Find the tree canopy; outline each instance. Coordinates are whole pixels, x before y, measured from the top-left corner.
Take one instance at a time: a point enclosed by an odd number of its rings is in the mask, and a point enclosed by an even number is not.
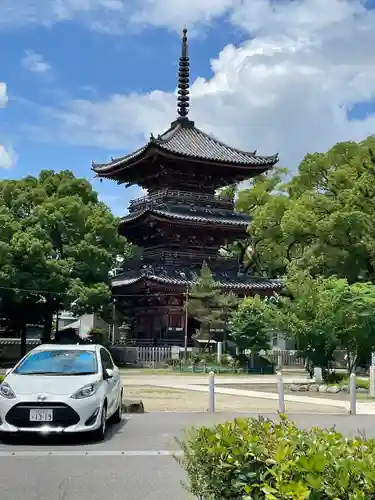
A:
[[[257,354],[262,350],[268,350],[270,345],[270,329],[267,316],[267,305],[266,301],[258,296],[245,298],[240,304],[237,310],[233,312],[230,327],[230,338],[241,351],[248,349]]]
[[[267,190],[263,180],[263,190],[258,198],[261,202],[254,208],[253,200],[257,198],[257,192],[254,188],[240,192],[237,201],[237,208],[246,211],[252,215],[252,221],[248,230],[251,235],[251,266],[257,274],[274,277],[284,275],[290,263],[302,269],[309,270],[313,276],[328,276],[335,275],[346,278],[351,283],[358,281],[375,281],[375,220],[373,216],[375,209],[375,137],[371,136],[360,143],[350,142],[338,143],[326,153],[307,154],[299,166],[297,175],[287,184],[277,183],[277,174],[271,174],[270,179],[271,190]],[[258,185],[261,190],[262,181]]]
[[[277,304],[264,304],[247,298],[233,318],[239,343],[251,342],[262,329],[261,324],[282,330],[289,338],[298,341],[302,353],[316,365],[326,366],[337,348],[346,350],[349,370],[375,348],[373,340],[374,329],[372,321],[375,274],[375,158],[375,137],[371,136],[363,141],[338,143],[327,152],[307,154],[300,164],[296,175],[286,183],[284,170],[280,169],[253,180],[248,188],[236,191],[236,208],[251,215],[248,240],[237,243],[244,265],[252,274],[274,278],[281,277],[285,279],[287,297],[281,297]]]
[[[212,330],[219,329],[226,331],[230,316],[233,310],[238,304],[238,298],[232,293],[223,293],[216,285],[211,272],[205,261],[202,266],[198,282],[194,284],[189,292],[188,309],[188,314],[199,322],[200,327],[195,337],[200,339],[210,341],[213,337]]]
[[[103,314],[110,297],[109,275],[116,265],[118,257],[130,257],[133,248],[117,233],[117,222],[107,206],[98,200],[98,196],[87,180],[76,178],[71,171],[41,171],[38,178],[29,176],[21,180],[5,180],[0,182],[0,292],[2,313],[7,317],[12,328],[17,328],[26,323],[42,321],[44,325],[44,338],[50,338],[53,314],[63,308],[74,310],[78,313],[95,311]]]
[[[375,286],[370,283],[358,283],[350,284],[346,279],[334,277],[322,278],[314,278],[306,271],[291,269],[285,281],[287,295],[275,297],[275,300],[262,300],[258,297],[245,299],[233,317],[232,328],[232,335],[238,345],[243,346],[270,340],[270,332],[278,331],[286,338],[293,340],[297,345],[302,357],[306,358],[312,365],[327,368],[332,360],[335,350],[344,350],[346,354],[347,368],[350,373],[358,364],[367,364],[371,353],[375,347]]]

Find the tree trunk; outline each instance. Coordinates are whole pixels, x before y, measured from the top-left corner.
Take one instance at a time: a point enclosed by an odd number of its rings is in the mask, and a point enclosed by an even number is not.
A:
[[[53,308],[49,307],[47,307],[45,313],[43,325],[43,329],[41,341],[42,343],[46,343],[50,342],[53,323]]]
[[[20,359],[24,357],[27,351],[27,329],[26,324],[23,324],[21,327],[21,333],[20,352]]]

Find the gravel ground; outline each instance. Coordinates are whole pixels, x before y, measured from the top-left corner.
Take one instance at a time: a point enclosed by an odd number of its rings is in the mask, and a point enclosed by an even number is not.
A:
[[[207,411],[208,405],[208,393],[200,392],[140,385],[126,385],[126,391],[124,395],[125,399],[142,400],[145,408],[145,412],[186,412]],[[270,400],[259,398],[244,397],[232,395],[216,394],[215,400],[216,406],[216,411],[221,412],[225,411],[248,412],[260,413],[271,412],[277,412],[278,404],[276,400]],[[286,402],[286,406],[287,412],[299,413],[342,414],[347,413],[344,409],[333,407],[321,406],[314,404],[304,403]]]
[[[217,387],[235,389],[244,390],[259,391],[271,393],[277,393],[277,389],[275,384],[263,384],[261,385],[253,383],[252,384],[246,383],[236,384],[238,383],[220,383],[218,380],[216,384]],[[343,401],[349,401],[349,394],[341,392],[336,394],[332,393],[322,393],[313,391],[299,392],[300,391],[295,392],[288,390],[288,384],[285,384],[284,389],[285,395],[291,395],[302,396],[308,398],[314,397],[315,398],[329,399]],[[357,400],[361,400],[361,402],[374,402],[374,399],[370,398],[367,394],[363,393],[357,393]]]

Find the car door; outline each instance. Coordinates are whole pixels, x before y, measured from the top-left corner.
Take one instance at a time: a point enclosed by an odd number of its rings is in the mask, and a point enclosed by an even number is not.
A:
[[[108,415],[111,415],[117,408],[120,391],[120,373],[118,368],[114,364],[112,358],[110,354],[105,348],[100,348],[100,354],[103,370],[110,370],[113,376],[105,381],[107,388],[108,410]]]

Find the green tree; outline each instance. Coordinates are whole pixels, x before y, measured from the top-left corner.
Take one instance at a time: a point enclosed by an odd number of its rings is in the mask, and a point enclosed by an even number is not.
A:
[[[285,283],[287,296],[283,296],[274,304],[270,305],[268,316],[269,325],[282,333],[285,337],[294,341],[297,345],[302,357],[306,358],[311,372],[314,366],[318,366],[324,369],[328,369],[330,363],[333,359],[334,352],[337,347],[337,340],[335,334],[335,323],[331,311],[334,306],[332,302],[335,298],[333,294],[324,293],[326,282],[321,279],[315,279],[307,272],[293,269],[286,278]]]
[[[271,276],[284,274],[291,263],[303,270],[307,270],[314,276],[329,276],[336,275],[347,279],[351,283],[358,281],[375,281],[375,220],[373,216],[375,209],[375,159],[372,152],[375,148],[375,136],[371,137],[359,143],[351,142],[339,143],[326,153],[307,154],[299,166],[297,175],[280,191],[270,193],[268,199],[252,211],[252,222],[249,228],[253,242],[253,257],[260,270]]]
[[[335,326],[335,337],[340,348],[346,351],[347,367],[349,374],[359,365],[369,366],[371,354],[375,347],[375,286],[371,283],[359,283],[349,284],[347,280],[331,278],[324,281],[327,296],[334,296],[330,301],[335,307],[328,311],[332,316],[327,320]]]
[[[205,261],[202,266],[198,282],[193,285],[189,293],[188,310],[189,315],[193,317],[200,323],[200,327],[195,338],[208,341],[213,338],[211,330],[218,329],[226,330],[227,324],[232,311],[238,305],[238,298],[232,293],[223,293],[218,287],[213,278],[211,271]]]
[[[332,359],[335,349],[342,349],[346,351],[347,357],[347,367],[349,374],[360,362],[367,361],[375,345],[375,286],[370,283],[360,283],[350,284],[346,279],[333,277],[325,278],[313,278],[307,271],[297,271],[290,274],[286,280],[287,297],[283,297],[268,310],[269,325],[283,332],[286,337],[296,341],[301,353],[312,365],[327,368]]]
[[[97,195],[87,180],[75,178],[72,172],[41,171],[39,178],[29,177],[21,180],[0,182],[0,287],[2,301],[7,304],[18,303],[20,316],[25,324],[30,320],[26,313],[26,303],[34,302],[38,304],[38,313],[42,319],[44,327],[43,340],[48,340],[51,334],[53,314],[63,308],[70,309],[78,313],[89,312],[105,313],[110,297],[109,274],[116,266],[119,256],[131,257],[132,248],[125,239],[118,236],[116,219],[105,204],[99,201]]]
[[[273,277],[278,277],[284,274],[286,269],[286,259],[280,224],[280,220],[284,212],[289,199],[283,182],[288,171],[283,168],[277,168],[265,175],[261,175],[251,179],[247,188],[238,191],[235,207],[240,212],[250,214],[252,221],[248,230],[249,235],[247,239],[236,242],[234,246],[246,272],[250,271],[253,275]]]
[[[228,331],[230,323],[230,320],[233,314],[237,309],[241,301],[237,295],[231,291],[227,293],[221,293],[219,297],[218,306],[221,313],[221,319],[222,327],[224,331],[223,340],[223,349],[225,353],[227,351]]]
[[[241,351],[248,349],[257,354],[262,350],[268,350],[270,345],[270,325],[268,319],[267,311],[268,307],[267,302],[258,296],[244,298],[238,308],[233,314],[230,325],[230,337]]]

